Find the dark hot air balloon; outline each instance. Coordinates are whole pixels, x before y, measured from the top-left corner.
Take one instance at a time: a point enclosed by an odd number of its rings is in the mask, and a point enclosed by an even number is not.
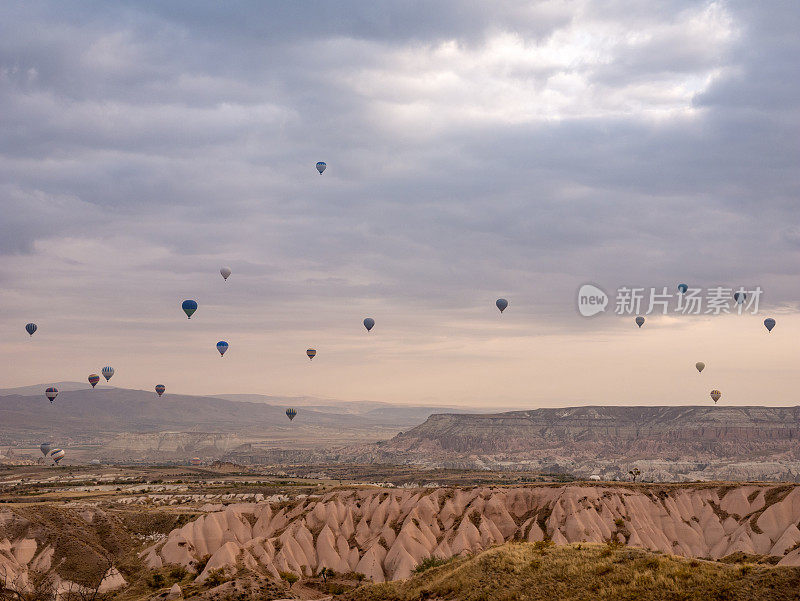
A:
[[[766,318],[763,323],[770,333],[775,326],[777,322],[772,318]]]
[[[645,322],[645,318],[642,316],[638,316],[635,318],[635,322],[640,329]]]
[[[58,394],[58,392],[57,388],[53,387],[48,387],[45,392],[47,398],[50,400],[51,404],[53,403]]]
[[[498,298],[500,299],[497,299],[495,304],[501,313],[506,309],[509,303],[507,299],[502,298]]]
[[[324,171],[325,171],[327,166],[325,162],[316,162],[316,168],[321,176]]]
[[[367,330],[367,331],[371,331],[375,324],[375,320],[372,318],[368,317],[363,320],[363,324]]]
[[[25,328],[28,334],[31,336],[35,333],[38,328],[36,324],[34,323],[29,323],[27,324],[26,324]]]
[[[155,386],[155,390],[158,396],[161,397],[165,391],[165,386],[161,384]]]
[[[317,353],[318,352],[314,349],[307,349],[306,353],[310,360],[314,360],[313,359]]]
[[[182,302],[182,308],[186,315],[190,319],[197,309],[198,305],[195,300],[187,299]]]
[[[291,422],[297,414],[296,410],[292,408],[288,408],[285,413]]]

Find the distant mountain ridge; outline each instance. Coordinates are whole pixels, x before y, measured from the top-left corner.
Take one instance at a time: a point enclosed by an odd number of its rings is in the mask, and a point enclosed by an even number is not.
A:
[[[570,472],[582,476],[602,474],[606,477],[626,477],[627,470],[636,465],[658,480],[724,478],[800,480],[800,407],[677,406],[655,407],[588,406],[488,414],[433,414],[422,424],[399,434],[387,442],[354,452],[362,460],[454,467],[507,468]]]

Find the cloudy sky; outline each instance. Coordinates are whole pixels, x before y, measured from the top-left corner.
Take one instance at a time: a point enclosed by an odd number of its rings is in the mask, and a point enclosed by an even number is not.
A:
[[[800,333],[800,5],[791,0],[768,3],[673,1],[416,2],[54,2],[3,2],[0,9],[0,387],[78,379],[113,364],[117,386],[203,394],[237,392],[498,407],[616,404],[707,403],[710,388],[720,388],[727,403],[784,405],[798,402],[797,340]],[[758,315],[650,315],[643,329],[613,311],[618,286],[673,288],[681,281],[700,288],[763,288]],[[607,313],[587,320],[576,311],[577,289],[585,282],[597,283],[613,297]],[[195,298],[201,307],[191,321],[179,309],[182,299]],[[771,335],[760,324],[767,315],[779,320]],[[503,316],[493,306],[497,296],[511,301]],[[214,349],[222,338],[231,344],[224,359]],[[360,324],[367,315],[378,323],[369,335]],[[223,264],[234,270],[226,284],[217,272]],[[23,327],[31,320],[40,328],[30,340]],[[318,160],[329,164],[323,177],[313,167]],[[309,346],[319,351],[312,364],[304,354]],[[693,368],[701,359],[709,366],[701,376]]]

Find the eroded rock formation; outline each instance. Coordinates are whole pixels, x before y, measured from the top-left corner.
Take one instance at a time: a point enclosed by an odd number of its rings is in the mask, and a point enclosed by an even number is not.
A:
[[[192,568],[203,556],[210,556],[198,578],[201,582],[215,569],[231,571],[242,566],[277,576],[281,570],[310,575],[324,566],[339,572],[359,572],[376,581],[406,578],[421,561],[430,556],[443,558],[478,551],[509,540],[539,541],[549,537],[556,543],[618,541],[658,551],[693,557],[720,558],[736,552],[779,556],[781,565],[800,565],[800,489],[791,485],[775,486],[753,485],[706,487],[586,486],[566,485],[510,488],[391,490],[361,489],[337,491],[323,496],[272,506],[267,503],[238,504],[204,516],[170,533],[166,540],[141,553],[150,568],[175,563]]]

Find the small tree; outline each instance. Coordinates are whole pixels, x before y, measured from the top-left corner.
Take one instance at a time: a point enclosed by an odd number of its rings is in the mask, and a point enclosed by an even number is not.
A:
[[[628,472],[628,473],[632,478],[633,482],[636,482],[636,478],[642,473],[638,467],[635,467]]]

